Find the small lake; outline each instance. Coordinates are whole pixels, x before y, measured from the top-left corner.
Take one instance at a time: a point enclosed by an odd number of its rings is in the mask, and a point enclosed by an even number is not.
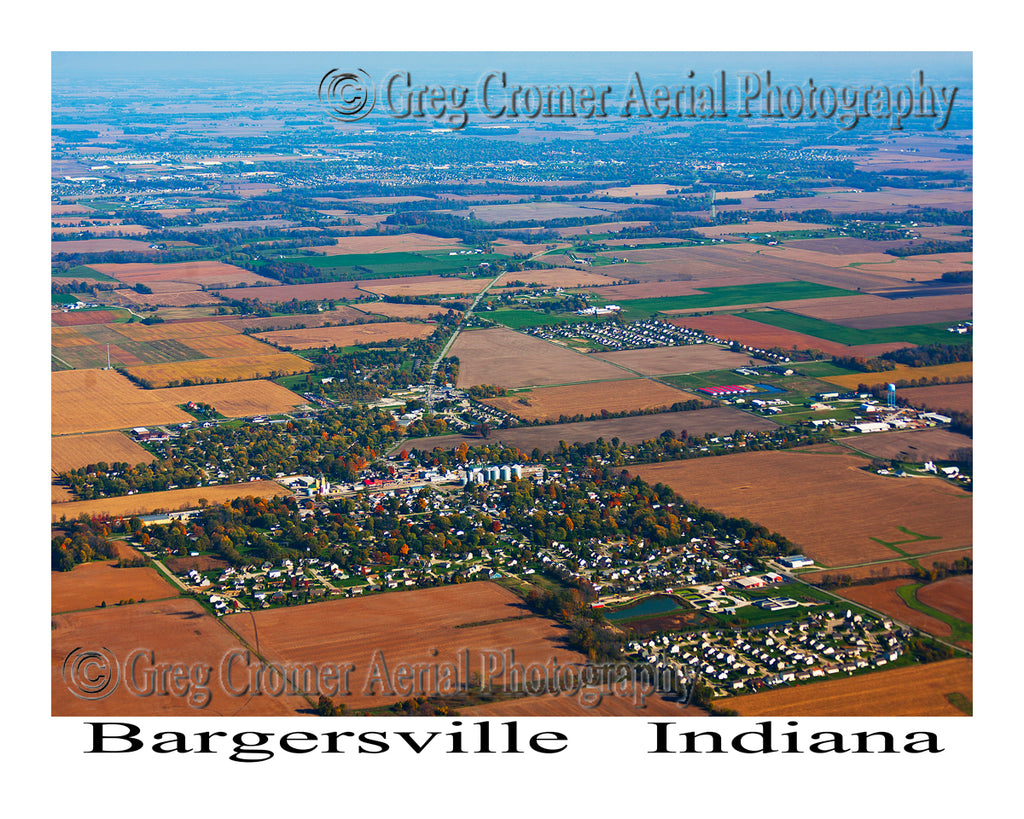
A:
[[[644,616],[669,613],[683,608],[674,598],[666,595],[653,595],[628,608],[615,611],[604,609],[605,618],[611,621],[622,620]]]

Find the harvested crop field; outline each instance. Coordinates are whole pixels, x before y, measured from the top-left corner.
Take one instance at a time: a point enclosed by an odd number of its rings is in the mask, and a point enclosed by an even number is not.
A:
[[[231,652],[239,652],[244,660],[244,647],[194,600],[176,599],[133,604],[89,611],[52,615],[51,620],[51,713],[55,716],[95,717],[170,716],[282,716],[295,714],[310,707],[305,698],[294,696],[236,695],[222,687],[221,664]],[[185,698],[170,696],[142,696],[133,692],[127,682],[124,665],[139,647],[148,648],[154,661],[208,666],[212,669],[209,701],[203,708],[201,698],[194,706]],[[62,675],[65,659],[81,646],[105,648],[118,664],[121,671],[119,683],[110,695],[100,699],[82,699],[71,692]],[[234,693],[240,694],[247,676],[239,663],[239,679]]]
[[[499,398],[485,399],[484,403],[526,420],[556,420],[562,416],[572,417],[581,414],[586,417],[605,411],[612,413],[626,412],[634,410],[667,408],[675,403],[689,399],[688,395],[676,389],[648,379],[631,379],[616,381],[605,381],[565,386],[540,388]]]
[[[103,603],[112,606],[123,600],[156,600],[178,596],[178,591],[152,567],[128,568],[118,568],[116,560],[79,564],[69,572],[51,571],[51,612],[66,612],[99,607]]]
[[[177,405],[185,404],[190,401],[209,404],[219,413],[230,418],[236,418],[262,414],[266,415],[289,412],[296,407],[306,403],[305,399],[278,384],[264,380],[256,380],[221,384],[212,384],[161,389],[159,393],[168,401]]]
[[[147,391],[135,386],[125,377],[113,370],[71,370],[51,373],[51,433],[55,435],[123,429],[139,426],[154,426],[163,424],[191,422],[193,417],[176,407],[155,391]]]
[[[124,311],[115,312],[108,310],[75,310],[66,312],[58,311],[51,313],[51,323],[59,327],[69,327],[96,324],[107,324],[112,323],[125,314]]]
[[[835,590],[838,594],[855,602],[888,615],[894,619],[938,637],[949,637],[952,632],[948,624],[929,615],[908,606],[896,591],[900,587],[912,584],[911,580],[897,578],[865,586],[853,586]]]
[[[450,354],[460,359],[458,386],[462,388],[479,384],[494,384],[508,388],[569,383],[596,380],[619,379],[628,374],[621,369],[610,364],[534,337],[503,328],[463,331],[452,346]]]
[[[126,517],[151,514],[161,511],[167,512],[198,508],[201,500],[205,499],[209,505],[224,503],[239,497],[263,497],[290,496],[291,492],[273,481],[261,480],[237,484],[228,484],[180,489],[90,500],[51,504],[51,521],[59,521],[62,517],[72,520],[83,513],[93,516]]]
[[[725,701],[723,706],[737,711],[744,717],[787,716],[791,717],[842,716],[864,717],[961,716],[965,714],[947,701],[946,694],[958,693],[973,701],[973,661],[967,657],[949,660],[798,686],[779,688],[761,693],[731,698]]]
[[[802,212],[820,209],[835,213],[862,213],[872,211],[903,212],[914,206],[942,208],[957,211],[972,209],[973,196],[970,190],[945,189],[929,190],[882,188],[876,191],[865,191],[835,188],[811,197],[783,198],[766,201],[761,201],[754,198],[744,199],[740,205],[720,205],[719,210],[765,210]]]
[[[376,302],[360,306],[360,315],[365,321],[367,314],[396,318],[430,319],[445,314],[452,308],[458,313],[463,312],[456,308],[439,305],[403,304],[380,302]]]
[[[244,381],[312,371],[315,365],[296,355],[283,352],[269,355],[252,355],[236,357],[227,357],[144,365],[126,368],[131,375],[147,382],[155,387],[168,386],[187,379],[197,383],[212,383],[220,379],[228,381]]]
[[[315,328],[280,330],[257,334],[256,337],[284,347],[299,349],[306,349],[335,346],[344,347],[368,343],[381,342],[397,339],[415,339],[428,337],[436,328],[436,324],[428,323],[393,322],[376,322],[364,324]]]
[[[553,621],[531,614],[515,594],[488,581],[314,604],[225,617],[225,623],[247,641],[255,642],[257,628],[261,653],[273,662],[353,663],[348,696],[335,697],[335,704],[345,704],[349,710],[384,706],[420,692],[412,691],[402,696],[374,681],[375,668],[378,676],[384,662],[392,675],[398,663],[429,663],[433,666],[459,662],[468,651],[470,673],[487,672],[487,652],[514,652],[514,662],[525,665],[546,663],[554,657],[560,665],[586,662],[586,657],[565,647],[566,630]],[[489,679],[493,687],[500,688],[504,677],[496,672]]]
[[[973,413],[973,382],[901,389],[898,394],[907,400],[911,406],[918,407],[941,413],[945,411]]]
[[[917,590],[916,597],[923,604],[968,623],[973,623],[973,575],[961,575],[949,577],[926,585]]]
[[[678,435],[685,429],[689,435],[729,434],[738,429],[754,431],[776,429],[777,425],[770,420],[728,407],[719,407],[692,411],[672,412],[624,418],[548,425],[526,428],[492,430],[488,439],[460,435],[440,436],[418,439],[407,439],[396,447],[396,451],[402,448],[428,451],[436,448],[453,449],[465,442],[471,446],[484,444],[509,446],[530,454],[535,447],[547,452],[555,449],[563,439],[567,443],[595,441],[602,437],[609,441],[616,436],[624,443],[630,444],[657,438],[664,431],[671,430]]]
[[[785,307],[787,311],[859,329],[873,329],[969,319],[972,315],[973,299],[972,295],[925,296],[901,299],[882,298],[874,295],[863,295],[793,301],[786,303]]]
[[[314,314],[301,314],[267,317],[261,317],[238,319],[230,319],[218,318],[219,323],[241,332],[247,329],[252,329],[266,331],[299,327],[315,327],[333,324],[340,324],[367,321],[366,313],[353,307],[341,306],[331,310],[327,310]]]
[[[621,717],[677,717],[708,716],[706,712],[694,706],[685,706],[677,701],[659,696],[644,697],[641,693],[635,697],[629,693],[624,696],[602,695],[599,703],[592,705],[585,695],[562,693],[558,695],[529,696],[481,705],[459,707],[458,711],[461,716],[484,717]],[[589,704],[584,705],[581,700]]]
[[[606,217],[634,206],[624,203],[588,201],[584,202],[546,202],[542,201],[505,204],[475,206],[471,209],[448,211],[442,210],[438,213],[453,213],[467,218],[472,212],[477,220],[494,223],[534,220],[543,221],[567,218],[580,218]]]
[[[553,268],[545,270],[535,270],[513,271],[503,274],[494,287],[503,288],[520,287],[514,282],[523,282],[526,286],[535,285],[546,288],[557,287],[585,287],[615,285],[618,281],[618,277],[612,278],[589,271],[582,271],[569,268]]]
[[[433,275],[424,275],[362,281],[358,283],[361,290],[378,295],[387,296],[421,296],[455,294],[476,294],[486,287],[490,279],[486,278],[465,279],[458,277],[444,277]]]
[[[733,369],[749,365],[750,358],[709,344],[632,350],[604,353],[594,353],[593,357],[618,365],[645,375],[660,375],[689,373],[725,369]]]
[[[350,281],[289,285],[280,285],[263,288],[220,289],[216,294],[224,298],[240,299],[245,298],[254,299],[265,304],[285,303],[294,299],[300,301],[323,300],[352,300],[367,295],[359,289],[359,282]]]
[[[141,283],[145,285],[163,282],[187,283],[211,287],[232,287],[244,283],[248,285],[261,284],[275,284],[274,280],[255,274],[243,269],[217,261],[194,261],[166,264],[131,263],[127,264],[100,264],[90,265],[94,269],[130,285]]]
[[[779,233],[800,230],[833,230],[834,226],[821,223],[803,222],[786,220],[774,222],[762,221],[751,221],[739,224],[700,226],[692,229],[706,237],[717,237],[735,234]]]
[[[64,436],[51,438],[51,468],[54,474],[101,462],[124,462],[133,466],[140,463],[151,463],[156,457],[120,432],[103,432],[86,435]]]
[[[145,294],[138,293],[133,290],[123,289],[117,292],[116,297],[120,303],[128,302],[133,305],[143,305],[159,307],[183,307],[217,305],[223,305],[223,300],[206,291],[191,289],[184,289],[179,291]]]
[[[821,380],[849,389],[855,389],[862,383],[872,386],[877,384],[896,383],[902,380],[927,380],[933,378],[945,379],[964,378],[971,379],[973,375],[973,361],[968,361],[927,367],[913,367],[898,365],[895,369],[879,373],[854,373],[849,375],[831,376],[822,376]]]
[[[840,444],[877,458],[900,460],[904,462],[922,463],[931,460],[957,460],[957,453],[962,450],[970,450],[974,447],[972,439],[965,435],[942,428],[924,428],[926,429],[889,432],[866,435],[843,439]]]
[[[306,249],[329,255],[400,252],[431,251],[465,247],[459,239],[412,233],[405,233],[388,236],[359,236],[339,237],[334,245],[313,247]]]
[[[971,495],[934,477],[901,479],[879,475],[861,468],[868,463],[861,457],[804,452],[799,450],[755,452],[677,462],[633,466],[629,470],[652,484],[660,482],[669,485],[685,498],[728,515],[745,517],[789,538],[802,552],[828,568],[898,557],[901,552],[916,554],[973,546]],[[900,553],[883,544],[897,546]]]

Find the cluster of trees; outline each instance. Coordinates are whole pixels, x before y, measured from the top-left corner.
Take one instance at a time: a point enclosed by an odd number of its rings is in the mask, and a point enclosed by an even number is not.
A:
[[[885,254],[901,257],[908,257],[920,255],[961,252],[971,252],[973,248],[972,240],[958,242],[937,240],[926,240],[919,243],[885,250]]]
[[[973,361],[973,344],[928,344],[921,346],[901,349],[883,353],[881,359],[912,367],[923,367],[970,361]]]

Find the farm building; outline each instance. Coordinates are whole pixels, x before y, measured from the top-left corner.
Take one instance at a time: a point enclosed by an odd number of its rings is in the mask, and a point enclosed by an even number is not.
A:
[[[814,566],[814,561],[803,555],[792,555],[779,558],[778,562],[789,569],[793,569],[811,566]]]

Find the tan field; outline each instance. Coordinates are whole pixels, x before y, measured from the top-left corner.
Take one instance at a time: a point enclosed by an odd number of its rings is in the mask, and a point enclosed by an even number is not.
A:
[[[178,590],[155,569],[150,567],[130,568],[118,568],[116,561],[102,561],[80,564],[68,572],[51,572],[51,612],[67,612],[99,607],[104,601],[107,606],[113,606],[123,600],[156,600],[179,596]]]
[[[304,399],[278,384],[264,380],[256,380],[221,384],[212,384],[161,389],[159,393],[169,402],[178,405],[191,401],[209,404],[222,415],[233,418],[264,414],[286,413],[305,403]]]
[[[567,386],[540,388],[499,398],[485,399],[484,403],[527,420],[557,420],[563,415],[570,417],[581,414],[585,417],[606,412],[613,414],[632,410],[667,408],[677,402],[688,400],[690,396],[676,389],[648,379],[634,379],[617,381],[600,381]]]
[[[924,379],[929,379],[933,377],[954,379],[960,377],[973,378],[973,363],[972,361],[926,367],[911,367],[899,365],[893,370],[877,373],[856,373],[839,376],[823,376],[821,380],[852,390],[862,383],[870,385],[897,382],[901,380]]]
[[[745,356],[711,345],[704,344],[622,351],[592,354],[595,357],[646,375],[660,375],[701,372],[711,370],[739,368],[749,364],[749,356]]]
[[[565,288],[615,285],[618,281],[618,277],[612,278],[589,271],[581,271],[570,268],[553,268],[546,270],[531,270],[507,272],[500,277],[495,286],[501,288],[516,287],[513,282],[520,281],[528,285],[537,285],[544,288],[561,287]]]
[[[117,518],[151,514],[162,511],[168,512],[199,508],[203,499],[210,505],[229,501],[239,497],[270,497],[291,495],[290,491],[273,481],[261,480],[244,483],[198,487],[82,501],[75,501],[51,505],[51,521],[59,521],[62,517],[71,520],[84,513],[93,516],[104,516]]]
[[[287,353],[278,353],[270,355],[256,355],[184,361],[128,367],[127,371],[135,377],[147,381],[155,387],[166,386],[186,380],[209,383],[222,379],[229,381],[243,381],[311,371],[316,366],[298,356]]]
[[[630,469],[649,483],[665,482],[685,498],[728,515],[747,518],[787,537],[805,554],[827,568],[902,557],[886,542],[911,555],[973,546],[971,494],[934,477],[903,479],[878,475],[862,468],[868,464],[862,457],[805,452],[799,450],[755,452],[669,463],[639,465]]]
[[[394,339],[426,338],[435,330],[436,326],[431,323],[387,322],[330,327],[280,330],[257,334],[258,338],[266,340],[278,345],[296,349],[306,349],[335,346],[344,347],[367,343],[388,341]]]
[[[596,380],[618,379],[628,374],[618,367],[533,337],[504,328],[490,328],[461,333],[451,348],[451,355],[460,358],[458,386],[462,388],[478,384],[495,384],[509,388],[526,386],[549,385]]]
[[[908,400],[912,406],[923,407],[933,411],[954,411],[970,413],[973,411],[973,383],[964,383],[901,389],[898,394]]]
[[[445,277],[429,275],[362,281],[358,283],[361,290],[378,295],[391,296],[425,296],[439,294],[474,294],[480,292],[491,279],[485,278],[464,279],[457,277]]]
[[[151,463],[156,457],[120,432],[102,432],[87,435],[63,436],[51,439],[51,468],[54,474],[101,462],[111,463],[124,462],[133,466],[140,463]]]
[[[947,701],[946,694],[958,693],[973,701],[972,659],[960,658],[840,679],[831,680],[737,697],[723,701],[722,707],[736,710],[744,717],[804,717],[827,716],[884,717],[961,716],[965,714]]]
[[[152,426],[171,423],[182,423],[194,420],[192,416],[179,409],[156,392],[143,390],[115,371],[111,370],[71,370],[51,373],[51,431],[53,435],[124,429],[139,426]]]
[[[404,233],[390,236],[354,236],[337,238],[335,245],[306,248],[329,256],[349,254],[432,251],[464,247],[460,240],[413,233]]]
[[[150,285],[154,282],[186,282],[211,286],[231,287],[243,283],[250,285],[259,283],[274,284],[273,280],[218,261],[195,261],[167,264],[130,263],[126,264],[100,264],[91,266],[97,271],[113,277],[129,285],[140,283]]]

